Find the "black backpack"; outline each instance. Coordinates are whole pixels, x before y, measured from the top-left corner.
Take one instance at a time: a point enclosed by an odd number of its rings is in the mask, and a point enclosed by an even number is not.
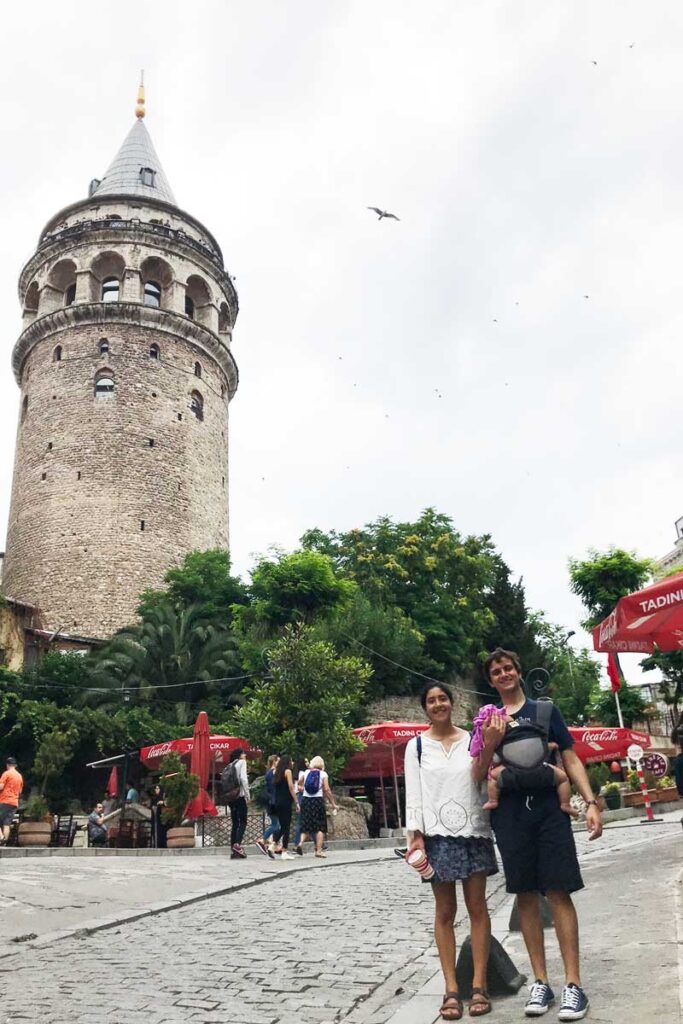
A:
[[[241,790],[239,780],[237,774],[237,762],[235,761],[230,763],[223,769],[220,780],[221,786],[221,795],[224,803],[229,804],[235,801],[239,798]]]

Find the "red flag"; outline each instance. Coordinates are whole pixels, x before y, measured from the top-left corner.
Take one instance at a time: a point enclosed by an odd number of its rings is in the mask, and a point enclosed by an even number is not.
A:
[[[608,656],[607,672],[610,680],[612,693],[616,693],[621,688],[621,681],[617,664],[614,654],[610,652]]]

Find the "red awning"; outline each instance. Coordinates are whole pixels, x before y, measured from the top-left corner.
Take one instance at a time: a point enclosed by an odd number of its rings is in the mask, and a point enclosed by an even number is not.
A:
[[[189,759],[193,750],[194,742],[193,737],[187,737],[152,745],[140,749],[140,760],[146,767],[154,769],[159,767],[164,757],[171,753],[177,753],[184,759]],[[211,763],[221,764],[228,761],[229,752],[241,746],[249,754],[257,754],[243,738],[217,735],[209,737],[209,751]]]
[[[366,745],[365,749],[352,755],[343,773],[345,783],[363,779],[390,778],[395,774],[402,777],[405,748],[409,740],[428,729],[428,723],[385,722],[353,730]],[[651,747],[651,738],[646,734],[629,729],[599,727],[568,727],[574,741],[574,749],[582,763],[594,763],[625,758],[628,745],[635,743],[646,749]]]
[[[621,598],[609,616],[593,629],[593,646],[596,651],[622,653],[652,653],[656,647],[662,651],[674,651],[683,650],[683,572],[652,585],[640,591]]]

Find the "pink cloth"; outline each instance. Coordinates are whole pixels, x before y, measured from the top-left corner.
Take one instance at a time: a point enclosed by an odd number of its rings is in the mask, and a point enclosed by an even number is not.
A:
[[[480,708],[473,722],[472,734],[469,751],[472,757],[476,757],[480,754],[484,747],[483,727],[491,718],[495,714],[505,714],[493,704],[487,704]]]

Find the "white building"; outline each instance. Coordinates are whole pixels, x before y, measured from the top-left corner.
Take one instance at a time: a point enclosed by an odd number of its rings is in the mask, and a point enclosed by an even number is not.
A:
[[[659,579],[670,573],[672,570],[679,569],[683,572],[683,516],[675,522],[676,536],[676,540],[674,548],[661,558],[655,561],[654,566],[654,573],[655,579]]]

